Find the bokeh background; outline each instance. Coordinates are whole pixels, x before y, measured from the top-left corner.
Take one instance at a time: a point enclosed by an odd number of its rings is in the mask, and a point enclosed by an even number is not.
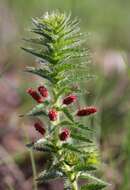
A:
[[[37,190],[34,178],[36,174],[45,163],[46,159],[42,155],[33,153],[27,150],[25,144],[40,137],[35,131],[32,126],[32,122],[25,118],[18,117],[27,111],[32,106],[32,102],[24,91],[30,86],[35,86],[38,81],[33,77],[24,73],[23,70],[26,65],[31,65],[35,63],[34,58],[21,50],[20,48],[23,44],[22,38],[29,35],[28,31],[31,24],[31,17],[40,16],[47,11],[51,11],[57,9],[63,11],[72,12],[72,17],[76,16],[81,19],[81,30],[89,33],[89,45],[91,50],[93,63],[93,73],[97,78],[86,83],[87,93],[83,96],[87,104],[95,104],[99,106],[100,112],[95,123],[96,134],[100,147],[103,164],[99,175],[112,184],[108,190],[130,190],[130,184],[130,122],[130,70],[129,66],[130,62],[130,0],[75,0],[0,0],[0,180],[0,190],[33,190]],[[39,189],[62,189],[61,181],[51,184],[45,184],[37,188]]]

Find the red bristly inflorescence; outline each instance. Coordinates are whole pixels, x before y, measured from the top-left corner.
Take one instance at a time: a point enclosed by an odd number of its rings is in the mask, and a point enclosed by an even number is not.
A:
[[[39,103],[43,103],[44,100],[43,97],[41,97],[37,91],[31,88],[28,88],[27,91],[28,94],[32,96],[33,100],[34,99]]]
[[[87,116],[93,114],[97,112],[97,108],[93,106],[88,106],[88,107],[81,109],[77,111],[76,115],[81,117],[82,116]]]
[[[34,125],[35,129],[41,134],[44,135],[46,131],[44,127],[43,129],[43,126],[41,122],[36,122]]]
[[[69,138],[70,134],[70,133],[69,129],[66,128],[65,127],[59,135],[59,137],[61,141],[65,141]]]
[[[46,87],[42,85],[43,86],[39,86],[38,89],[39,93],[45,98],[49,97],[48,96],[48,91]]]
[[[48,115],[50,120],[52,121],[56,121],[57,119],[58,114],[56,110],[55,109],[51,109],[51,111],[50,109]]]
[[[66,97],[63,99],[63,104],[68,105],[76,101],[77,97],[78,96],[72,95],[70,95]]]

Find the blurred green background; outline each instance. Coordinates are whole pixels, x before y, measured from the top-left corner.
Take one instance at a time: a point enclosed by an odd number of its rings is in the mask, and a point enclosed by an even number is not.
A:
[[[96,104],[101,110],[95,123],[96,135],[101,149],[101,153],[103,164],[100,175],[112,184],[108,189],[111,190],[130,190],[130,184],[129,180],[130,176],[130,115],[130,76],[129,66],[130,58],[130,0],[75,0],[0,0],[0,143],[0,174],[1,180],[0,189],[28,190],[35,189],[32,186],[35,173],[33,173],[29,154],[25,146],[27,141],[39,138],[32,127],[32,122],[25,119],[21,119],[19,115],[26,112],[32,104],[25,92],[27,87],[31,86],[35,86],[36,82],[35,78],[22,72],[26,65],[31,65],[35,63],[35,60],[20,49],[23,44],[22,38],[27,37],[29,35],[29,29],[31,25],[31,18],[40,16],[47,11],[59,10],[72,13],[72,17],[77,17],[81,19],[81,30],[90,34],[87,39],[92,53],[92,61],[93,59],[92,69],[97,78],[86,83],[87,92],[84,96],[84,100],[88,104]],[[45,184],[38,189],[62,189],[61,182],[54,184]],[[36,161],[36,165],[38,172],[43,159],[42,155],[33,155]]]

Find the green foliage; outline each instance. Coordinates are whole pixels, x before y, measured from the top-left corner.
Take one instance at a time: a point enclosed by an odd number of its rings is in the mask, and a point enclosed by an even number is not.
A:
[[[32,73],[41,77],[48,80],[48,81],[52,82],[51,75],[51,74],[48,70],[44,69],[44,70],[41,68],[27,67],[25,71],[31,73]]]
[[[76,84],[81,80],[86,79],[91,77],[87,70],[87,57],[88,51],[86,48],[82,48],[85,37],[80,31],[78,19],[71,20],[71,15],[62,14],[57,11],[50,14],[46,13],[43,17],[39,18],[33,19],[33,27],[30,31],[36,36],[32,39],[27,39],[26,41],[31,43],[32,47],[30,48],[22,48],[27,52],[37,57],[39,61],[39,65],[37,68],[33,67],[27,67],[24,71],[40,76],[45,81],[49,88],[50,96],[50,100],[46,100],[42,103],[35,106],[31,111],[26,114],[29,116],[44,116],[48,117],[49,110],[52,108],[58,113],[58,117],[56,121],[50,121],[48,128],[49,128],[47,135],[36,142],[26,146],[28,146],[35,150],[49,153],[48,154],[51,159],[51,164],[38,176],[37,181],[39,182],[46,181],[62,177],[65,181],[64,189],[77,190],[78,188],[77,182],[78,178],[85,177],[90,178],[89,174],[85,172],[96,170],[96,164],[92,162],[86,162],[86,159],[94,153],[95,143],[88,133],[92,132],[91,127],[85,126],[76,118],[75,112],[67,106],[62,104],[62,97],[73,92],[76,94],[80,93],[80,89],[73,88],[72,84]],[[65,125],[70,131],[70,136],[69,140],[62,142],[59,137],[59,134]],[[82,189],[99,190],[97,189],[102,188],[105,186],[98,184],[93,184],[80,188]],[[100,182],[97,178],[93,178],[97,181]]]
[[[52,180],[63,177],[63,173],[57,170],[50,169],[52,170],[48,171],[44,170],[44,171],[40,173],[37,179],[38,182],[42,181],[41,182],[44,180],[44,182]]]
[[[36,74],[48,80],[53,84],[58,84],[56,85],[62,86],[62,84],[70,83],[82,80],[84,77],[86,81],[86,72],[83,64],[79,64],[78,59],[79,61],[79,58],[81,63],[81,58],[88,54],[85,48],[80,48],[81,45],[84,41],[85,36],[80,32],[80,29],[78,25],[79,21],[76,19],[72,21],[71,20],[70,15],[61,14],[57,12],[57,17],[54,12],[50,15],[47,15],[48,13],[45,16],[45,17],[33,19],[33,24],[34,26],[31,31],[36,34],[39,35],[34,38],[35,39],[30,39],[26,40],[26,41],[31,43],[32,47],[33,48],[22,48],[29,53],[33,54],[35,56],[39,59],[41,63],[41,67],[39,68],[27,68],[26,71],[29,72]],[[82,73],[82,75],[76,76],[76,70]],[[75,73],[74,75],[71,73]],[[73,61],[76,60],[75,62]]]
[[[89,185],[85,185],[81,187],[81,190],[100,190],[106,187],[105,185],[101,184],[87,184]]]

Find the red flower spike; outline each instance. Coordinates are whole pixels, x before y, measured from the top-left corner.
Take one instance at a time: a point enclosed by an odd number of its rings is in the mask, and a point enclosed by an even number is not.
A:
[[[69,138],[70,134],[70,133],[69,129],[65,128],[66,129],[63,129],[61,133],[60,132],[59,137],[61,141],[65,141]]]
[[[41,134],[44,135],[46,131],[43,127],[41,123],[40,122],[36,122],[34,125],[35,129]]]
[[[38,89],[39,93],[45,98],[49,97],[48,96],[48,90],[43,86],[39,86]]]
[[[97,112],[97,108],[92,106],[89,107],[88,107],[78,110],[78,111],[76,115],[81,117],[82,116],[87,116],[93,114]]]
[[[57,119],[58,114],[56,110],[55,109],[51,109],[51,111],[50,109],[48,115],[50,120],[52,121],[56,121]]]
[[[43,102],[43,98],[39,95],[37,91],[32,89],[33,88],[28,88],[27,91],[28,94],[32,96],[32,98],[36,100],[38,103],[42,103]]]
[[[64,98],[63,103],[64,104],[68,105],[76,101],[77,97],[78,96],[73,95],[69,95],[71,96],[66,96],[68,97]]]

